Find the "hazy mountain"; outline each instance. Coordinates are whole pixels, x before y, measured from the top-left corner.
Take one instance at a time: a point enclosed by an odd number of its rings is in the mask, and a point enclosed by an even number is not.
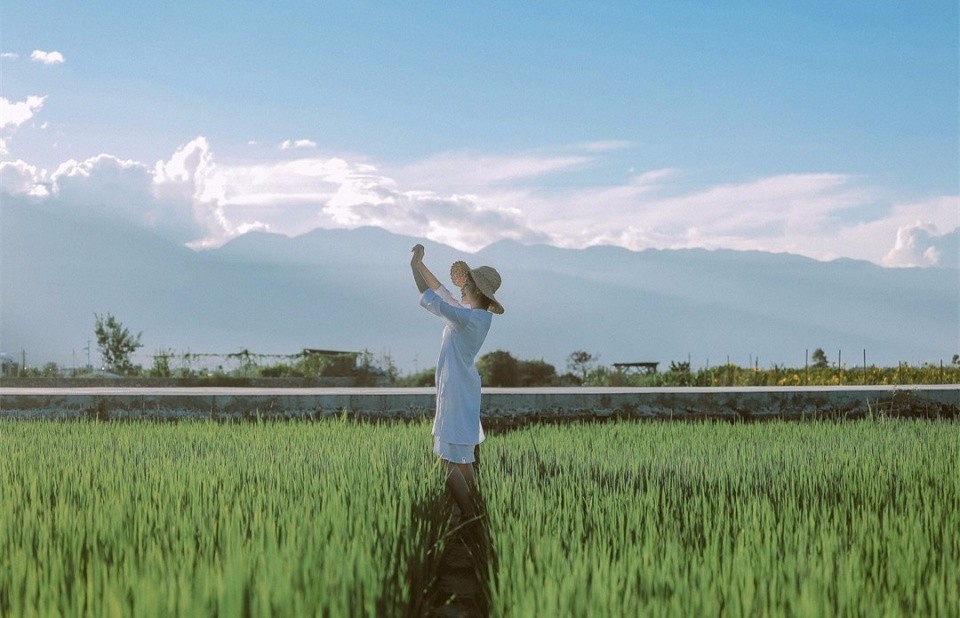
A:
[[[441,326],[419,306],[409,269],[410,246],[419,241],[377,229],[317,230],[295,238],[252,232],[215,250],[195,252],[129,225],[36,206],[4,196],[0,217],[0,351],[18,355],[25,349],[29,364],[86,362],[86,342],[93,338],[94,313],[112,313],[134,331],[142,331],[144,347],[135,361],[148,367],[156,350],[226,353],[247,349],[261,353],[294,353],[305,347],[389,352],[402,371],[434,365]],[[427,262],[445,281],[453,259],[497,266],[504,278],[499,298],[508,311],[496,319],[484,350],[504,349],[523,359],[545,359],[564,372],[567,355],[580,348],[600,356],[600,362],[692,360],[695,366],[731,361],[743,365],[758,357],[761,364],[803,365],[805,350],[823,347],[832,359],[842,349],[845,363],[859,365],[865,348],[869,363],[948,361],[960,348],[960,277],[957,269],[885,269],[866,262],[843,260],[825,263],[792,255],[751,252],[689,250],[636,252],[610,247],[570,250],[500,241],[473,255],[425,241]],[[98,362],[94,341],[92,360]]]

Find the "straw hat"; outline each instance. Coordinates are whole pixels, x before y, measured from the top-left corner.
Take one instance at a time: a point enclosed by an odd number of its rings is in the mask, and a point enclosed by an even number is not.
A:
[[[504,308],[495,298],[494,294],[501,285],[501,277],[497,270],[489,266],[481,266],[472,270],[464,261],[457,261],[451,267],[451,278],[454,284],[461,288],[466,282],[468,275],[472,278],[478,289],[483,295],[491,301],[489,310],[496,314],[504,314]]]

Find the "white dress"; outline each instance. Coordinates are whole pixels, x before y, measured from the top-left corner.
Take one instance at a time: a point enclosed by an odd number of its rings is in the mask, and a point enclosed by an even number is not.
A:
[[[472,447],[485,440],[480,420],[481,380],[475,365],[475,358],[490,328],[492,315],[489,311],[461,306],[445,287],[441,286],[435,291],[429,288],[421,295],[420,305],[443,319],[445,323],[436,371],[437,401],[432,433],[438,441],[452,445],[467,445],[472,453]],[[453,449],[460,452],[466,449]]]

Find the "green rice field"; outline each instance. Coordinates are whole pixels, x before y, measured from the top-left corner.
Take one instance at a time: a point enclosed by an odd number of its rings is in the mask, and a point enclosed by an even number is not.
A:
[[[640,422],[533,426],[489,437],[481,449],[480,477],[489,550],[477,566],[484,585],[484,609],[497,616],[957,616],[960,607],[960,421],[876,420],[852,422],[775,422],[752,424]],[[431,454],[428,423],[363,424],[346,421],[223,424],[207,421],[172,423],[57,422],[0,420],[0,616],[417,616],[441,602],[434,589],[441,551],[452,536],[442,474]]]

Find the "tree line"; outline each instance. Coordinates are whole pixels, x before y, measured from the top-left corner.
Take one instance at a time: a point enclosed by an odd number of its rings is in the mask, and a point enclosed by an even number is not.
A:
[[[476,365],[485,387],[597,386],[632,387],[693,386],[786,386],[862,384],[960,384],[960,354],[954,354],[950,363],[912,365],[900,362],[896,367],[858,366],[847,367],[838,356],[836,364],[831,363],[823,349],[816,348],[802,367],[773,366],[768,368],[742,367],[732,363],[692,370],[689,361],[671,361],[667,370],[636,373],[602,365],[598,355],[584,350],[574,350],[567,358],[563,374],[547,361],[515,358],[509,351],[497,350],[479,356]],[[154,355],[152,367],[146,369],[132,362],[132,355],[142,347],[142,333],[133,333],[110,313],[95,314],[94,332],[105,370],[119,376],[174,378],[320,378],[334,375],[352,378],[357,386],[385,385],[419,387],[434,386],[435,368],[431,367],[408,375],[402,375],[388,353],[377,357],[366,350],[356,354],[356,361],[344,370],[342,359],[332,359],[309,353],[290,355],[255,355],[246,350],[224,356],[236,362],[236,367],[230,370],[198,371],[190,367],[189,354],[183,355],[184,362],[178,369],[171,365],[172,352],[162,351]],[[40,370],[28,371],[27,375],[59,375],[59,369],[51,363]],[[268,356],[283,360],[266,365],[259,362]]]

